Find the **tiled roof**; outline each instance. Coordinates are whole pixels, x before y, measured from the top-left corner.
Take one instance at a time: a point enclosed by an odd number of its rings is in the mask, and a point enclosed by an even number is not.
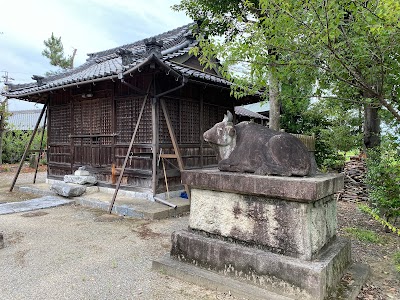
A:
[[[74,85],[81,83],[117,78],[120,73],[125,74],[147,62],[148,54],[146,53],[145,40],[141,40],[136,42],[119,47],[99,52],[89,54],[89,57],[85,63],[78,67],[53,76],[46,77],[41,84],[37,82],[15,85],[10,84],[7,91],[2,93],[4,96],[17,98],[57,89]],[[179,75],[184,75],[190,78],[196,78],[215,83],[225,85],[230,85],[230,83],[222,78],[185,65],[174,62],[170,59],[186,54],[193,46],[197,45],[197,41],[192,37],[191,27],[193,24],[186,25],[153,37],[157,42],[162,41],[161,56],[158,61],[174,71]],[[117,51],[122,48],[130,51],[133,59],[129,65],[122,65],[122,59]]]
[[[41,109],[37,110],[28,110],[14,111],[10,112],[10,114],[7,118],[7,128],[10,130],[33,130],[39,118],[41,111]],[[42,118],[40,125],[40,127],[42,127],[44,123],[44,118]]]
[[[264,119],[268,119],[268,118],[258,113],[251,111],[247,109],[242,106],[237,106],[233,109],[235,109],[235,114],[237,115],[244,116],[252,118]]]

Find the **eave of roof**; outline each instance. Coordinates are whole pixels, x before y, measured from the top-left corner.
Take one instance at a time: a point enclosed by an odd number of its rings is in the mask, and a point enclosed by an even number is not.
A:
[[[262,119],[264,120],[268,120],[268,118],[258,113],[251,111],[247,109],[242,106],[237,106],[233,109],[235,110],[235,114],[252,118]]]
[[[90,54],[88,59],[85,63],[78,67],[53,76],[46,77],[41,86],[36,82],[18,85],[9,85],[9,90],[2,93],[5,97],[21,98],[79,85],[106,80],[122,79],[124,75],[129,74],[151,62],[156,60],[157,64],[168,74],[178,77],[185,76],[189,78],[197,78],[208,82],[212,82],[218,85],[229,86],[230,82],[218,76],[207,73],[189,66],[179,64],[170,60],[175,57],[184,55],[190,51],[197,43],[191,35],[191,29],[192,23],[156,36],[154,37],[164,42],[161,53],[163,57],[159,58],[146,55],[144,40],[139,41],[124,46]],[[121,57],[115,52],[122,48],[126,49],[132,52],[133,63],[123,66]]]

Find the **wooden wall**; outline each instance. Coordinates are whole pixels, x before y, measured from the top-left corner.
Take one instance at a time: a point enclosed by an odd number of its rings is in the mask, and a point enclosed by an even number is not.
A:
[[[115,165],[117,172],[122,165],[132,136],[144,97],[120,82],[108,81],[59,91],[51,94],[49,108],[49,144],[48,154],[49,176],[55,178],[71,173],[81,166],[86,166],[97,175],[103,185],[111,184],[113,179],[111,175],[112,164]],[[204,86],[194,83],[187,83],[183,88],[163,97],[165,101],[186,168],[198,168],[216,165],[215,152],[203,142],[202,133],[221,120],[228,109],[233,111],[234,101],[229,95],[229,90]],[[132,187],[151,188],[153,151],[152,146],[153,131],[152,126],[152,105],[155,105],[158,127],[158,154],[160,147],[164,153],[173,153],[173,148],[164,117],[160,105],[154,102],[150,96],[146,103],[143,115],[123,179],[123,185]],[[158,94],[179,85],[174,79],[161,74],[155,75],[150,73],[128,78],[129,83],[145,91],[154,78],[156,83],[152,87],[152,94]],[[179,185],[180,181],[179,172],[172,166],[178,163],[172,160],[165,164],[170,186]],[[161,163],[157,169],[159,180],[159,192],[164,191],[162,167]],[[83,97],[91,89],[92,97]]]

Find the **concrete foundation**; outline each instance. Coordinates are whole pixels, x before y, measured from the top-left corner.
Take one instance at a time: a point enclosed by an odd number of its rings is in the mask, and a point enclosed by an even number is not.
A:
[[[343,188],[343,177],[339,175],[321,175],[307,178],[264,176],[250,174],[222,172],[215,170],[189,170],[182,173],[182,182],[191,186],[191,210],[188,230],[172,233],[172,247],[170,255],[172,259],[243,281],[292,299],[325,299],[332,293],[351,261],[351,249],[349,240],[336,238],[337,223],[336,216],[336,204],[333,194]]]

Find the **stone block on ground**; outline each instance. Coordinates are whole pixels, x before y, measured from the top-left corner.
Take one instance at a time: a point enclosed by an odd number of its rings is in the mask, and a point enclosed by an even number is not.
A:
[[[311,203],[291,201],[253,195],[246,195],[191,188],[191,212],[189,222],[189,227],[194,230],[233,239],[258,246],[276,253],[308,260],[313,259],[324,246],[335,238],[337,229],[336,214],[336,202],[332,195]]]
[[[86,187],[82,185],[73,184],[67,183],[53,183],[50,189],[55,192],[59,195],[65,197],[77,197],[82,195],[86,191]]]
[[[79,169],[75,171],[74,174],[74,175],[79,176],[89,176],[90,174],[90,172],[86,170]]]
[[[97,183],[97,180],[95,176],[91,176],[73,175],[65,175],[64,178],[64,182],[76,184],[83,185],[87,184],[92,185]]]
[[[207,270],[275,292],[291,299],[325,300],[335,289],[342,276],[351,263],[351,249],[349,240],[337,238],[336,202],[333,194],[343,187],[343,176],[334,174],[326,174],[310,177],[290,177],[264,176],[242,173],[231,173],[205,169],[182,172],[182,183],[191,186],[191,207],[188,231],[179,231],[172,234],[172,246],[170,257],[177,261],[195,266],[200,269]]]
[[[337,239],[328,246],[315,260],[309,261],[277,254],[253,247],[249,247],[185,231],[179,231],[172,234],[172,243],[171,256],[179,261],[184,262],[231,277],[236,278],[266,289],[277,291],[283,295],[294,299],[321,300],[326,298],[335,288],[344,272],[351,262],[351,253],[350,242],[345,239]]]

